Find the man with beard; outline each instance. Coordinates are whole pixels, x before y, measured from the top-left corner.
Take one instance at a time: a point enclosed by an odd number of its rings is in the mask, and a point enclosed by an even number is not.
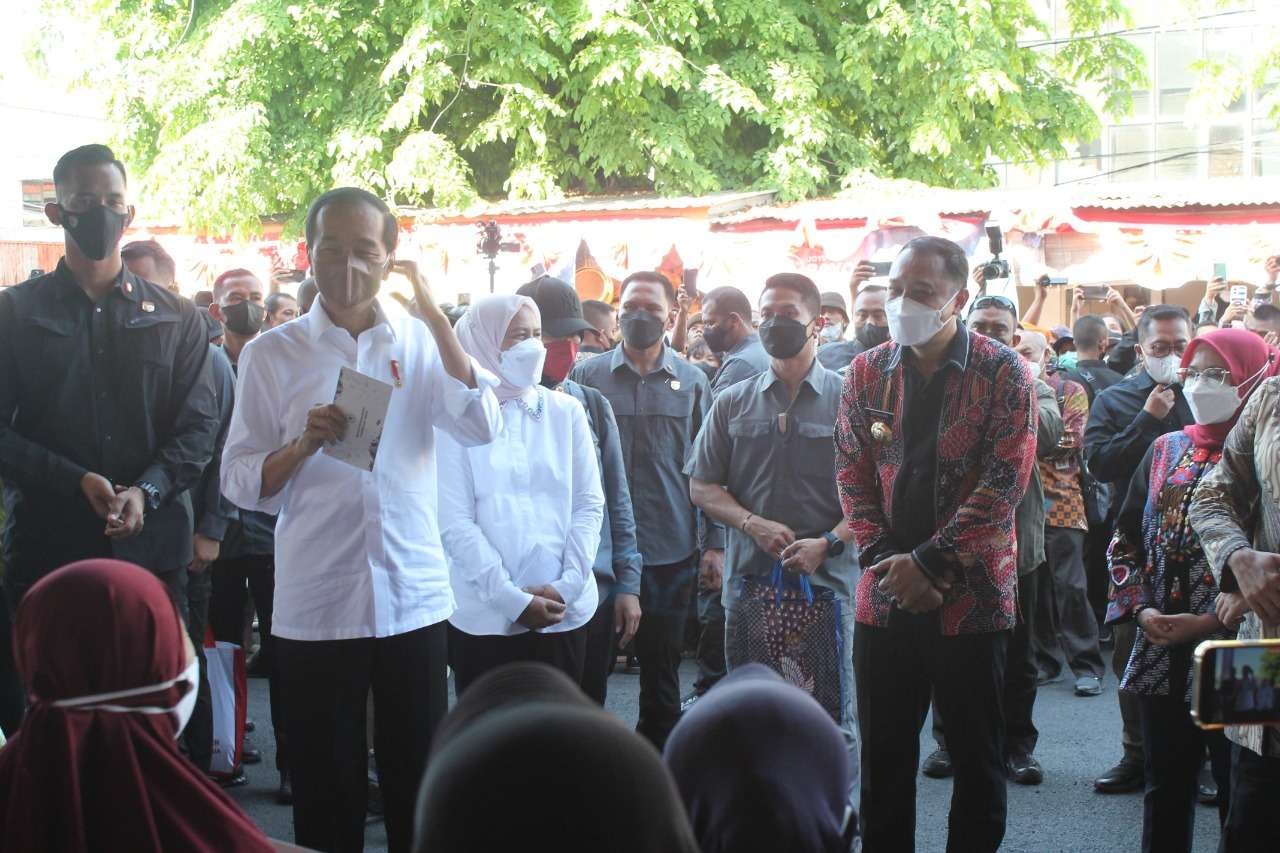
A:
[[[854,339],[837,341],[825,344],[819,348],[818,359],[827,369],[839,371],[846,369],[857,355],[888,340],[889,336],[885,308],[888,289],[866,283],[875,275],[874,265],[863,260],[856,268],[850,286],[856,293],[853,318]]]
[[[415,793],[422,776],[433,731],[447,709],[446,622],[454,607],[437,521],[433,424],[467,447],[489,443],[500,428],[494,377],[473,366],[415,264],[395,260],[397,220],[382,200],[363,190],[343,188],[324,193],[311,206],[306,221],[306,242],[320,296],[308,314],[250,342],[240,355],[237,399],[222,469],[222,490],[238,507],[277,514],[276,581],[272,632],[286,705],[283,725],[289,742],[296,843],[319,850],[362,851],[366,802],[366,703],[371,691],[377,719],[375,743],[390,851],[410,850]],[[373,471],[346,464],[317,451],[345,435],[348,415],[330,401],[343,366],[393,386]],[[376,299],[381,282],[393,268],[411,281],[424,322],[408,317],[390,319]]]
[[[205,321],[192,303],[130,272],[121,260],[120,239],[135,213],[127,198],[126,171],[107,146],[88,145],[64,154],[53,171],[58,199],[44,208],[49,220],[65,230],[65,256],[53,272],[0,291],[0,475],[16,500],[6,542],[6,592],[14,607],[33,583],[54,570],[76,560],[101,557],[130,561],[151,571],[166,585],[179,610],[185,611],[186,568],[192,558],[193,512],[188,490],[196,484],[211,457],[219,425]],[[12,660],[0,661],[0,670],[11,670]]]

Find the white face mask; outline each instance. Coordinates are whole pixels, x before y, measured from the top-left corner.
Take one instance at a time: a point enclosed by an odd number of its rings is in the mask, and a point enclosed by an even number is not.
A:
[[[546,351],[540,339],[530,338],[502,352],[500,358],[500,371],[503,378],[508,384],[517,388],[526,388],[534,386],[541,380]]]
[[[1156,383],[1162,385],[1173,385],[1177,380],[1177,373],[1181,360],[1181,356],[1171,353],[1165,357],[1159,358],[1144,356],[1145,368],[1147,372]]]
[[[1042,366],[1040,362],[1027,362],[1032,378],[1036,379],[1040,378],[1042,371]]]
[[[1184,387],[1183,393],[1193,416],[1197,424],[1207,425],[1223,423],[1233,416],[1242,402],[1235,387],[1224,383],[1212,382],[1198,377],[1188,379]]]
[[[838,341],[842,339],[845,327],[841,324],[830,324],[821,328],[820,335],[820,339],[822,343],[829,343]]]
[[[184,730],[192,715],[197,700],[199,685],[199,658],[195,657],[187,668],[174,679],[152,685],[55,701],[51,704],[55,707],[79,710],[101,710],[117,713],[169,714],[174,717],[176,725],[175,739]],[[153,706],[143,706],[133,707],[110,703],[115,700],[162,691],[182,683],[188,684],[189,688],[175,706],[168,708]]]
[[[891,339],[903,346],[919,346],[933,339],[943,329],[942,311],[955,300],[954,296],[940,308],[935,309],[905,297],[890,298],[886,303],[885,308]]]

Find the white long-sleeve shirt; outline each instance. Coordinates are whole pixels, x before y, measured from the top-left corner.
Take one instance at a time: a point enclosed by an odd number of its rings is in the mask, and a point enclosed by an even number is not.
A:
[[[537,389],[525,396],[526,409],[514,400],[502,405],[502,427],[490,445],[466,448],[441,431],[437,435],[440,451],[440,524],[458,607],[449,620],[456,628],[473,635],[515,635],[528,630],[516,622],[533,597],[521,588],[551,583],[567,604],[565,619],[545,632],[567,632],[588,623],[598,606],[598,593],[592,568],[599,546],[604,507],[598,464],[590,429],[582,404],[568,395]],[[540,396],[544,403],[540,420],[532,416]]]
[[[485,444],[497,433],[500,419],[492,375],[474,365],[478,388],[471,389],[446,373],[433,337],[422,321],[407,317],[390,319],[378,308],[378,323],[355,339],[332,323],[320,300],[308,314],[266,333],[248,344],[240,356],[236,401],[221,468],[223,494],[239,507],[278,514],[273,635],[296,640],[331,640],[398,635],[441,622],[453,612],[454,601],[437,525],[435,426],[464,446]],[[308,410],[333,401],[340,368],[344,366],[394,385],[373,473],[366,472],[318,452],[306,460],[278,494],[261,498],[264,459],[304,432]]]

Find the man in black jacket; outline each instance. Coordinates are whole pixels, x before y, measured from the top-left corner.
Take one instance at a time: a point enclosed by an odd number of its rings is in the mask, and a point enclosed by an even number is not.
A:
[[[65,256],[55,271],[0,292],[0,474],[17,499],[5,544],[7,557],[6,591],[14,607],[33,583],[68,562],[113,556],[151,570],[165,583],[180,610],[185,610],[186,567],[191,563],[193,516],[188,490],[195,486],[212,455],[219,424],[205,322],[192,303],[127,271],[120,256],[120,238],[135,212],[127,202],[125,169],[106,146],[90,145],[63,155],[53,172],[58,201],[46,205],[46,216],[65,230]]]
[[[1179,430],[1194,420],[1180,388],[1176,371],[1192,333],[1188,312],[1177,306],[1157,305],[1144,310],[1137,328],[1137,348],[1144,369],[1099,393],[1093,404],[1084,440],[1086,461],[1090,474],[1102,483],[1112,484],[1119,504],[1150,445],[1162,434]],[[1095,787],[1103,794],[1136,790],[1143,786],[1143,741],[1136,704],[1132,695],[1118,692],[1124,726],[1124,756],[1118,765],[1095,780]],[[1113,666],[1119,678],[1128,662],[1137,628],[1132,622],[1114,625],[1115,646]]]

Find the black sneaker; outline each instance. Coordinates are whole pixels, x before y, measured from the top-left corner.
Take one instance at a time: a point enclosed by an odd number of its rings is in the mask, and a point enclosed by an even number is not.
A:
[[[287,771],[282,771],[280,777],[280,783],[275,798],[277,803],[281,805],[292,805],[293,801],[293,796],[290,777]]]
[[[695,690],[683,698],[680,705],[680,712],[684,713],[691,709],[694,705],[706,692]]]
[[[210,778],[222,788],[230,788],[241,787],[247,785],[249,781],[242,767],[237,767],[233,773],[229,775],[210,775]]]
[[[927,757],[922,764],[921,771],[926,777],[937,779],[950,778],[953,774],[954,770],[948,751],[940,748],[936,750]]]

